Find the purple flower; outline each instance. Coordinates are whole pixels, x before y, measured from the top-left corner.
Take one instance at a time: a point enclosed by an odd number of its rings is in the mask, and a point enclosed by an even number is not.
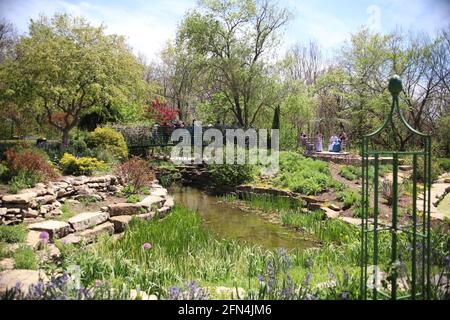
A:
[[[152,248],[152,245],[149,243],[144,243],[142,246],[142,247],[144,250],[148,250]]]
[[[95,282],[95,286],[101,286],[102,285],[102,281],[97,279]]]
[[[49,233],[45,231],[41,232],[39,235],[39,239],[44,241],[48,241],[49,239]]]

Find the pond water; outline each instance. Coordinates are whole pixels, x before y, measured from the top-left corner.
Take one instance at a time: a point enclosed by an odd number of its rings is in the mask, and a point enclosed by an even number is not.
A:
[[[293,230],[269,222],[257,215],[253,213],[246,212],[229,204],[221,202],[219,198],[215,196],[205,194],[197,189],[189,187],[177,187],[172,189],[170,193],[174,196],[175,202],[198,212],[202,218],[205,227],[209,228],[221,238],[242,240],[252,244],[260,245],[267,249],[281,248],[290,249],[304,249],[316,245],[312,242],[301,238],[301,235]]]

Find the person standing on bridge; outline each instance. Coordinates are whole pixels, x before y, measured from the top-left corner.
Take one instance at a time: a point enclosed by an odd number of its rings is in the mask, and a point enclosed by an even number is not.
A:
[[[323,150],[323,135],[318,131],[317,131],[315,139],[315,151],[318,152],[322,152]]]

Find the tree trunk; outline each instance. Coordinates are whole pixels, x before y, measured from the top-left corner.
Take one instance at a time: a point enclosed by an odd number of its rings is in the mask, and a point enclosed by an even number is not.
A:
[[[67,148],[69,144],[69,129],[64,129],[62,132],[62,146],[63,148]]]

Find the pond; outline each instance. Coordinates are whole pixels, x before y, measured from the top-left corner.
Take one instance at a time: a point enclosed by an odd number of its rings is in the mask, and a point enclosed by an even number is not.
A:
[[[268,222],[256,214],[247,212],[223,202],[218,197],[206,194],[197,189],[190,187],[174,187],[170,192],[175,197],[175,202],[198,212],[202,218],[204,226],[212,230],[217,236],[222,238],[242,240],[252,244],[260,245],[267,249],[281,248],[290,249],[303,249],[315,246],[314,242],[303,239],[299,233],[285,227]]]

